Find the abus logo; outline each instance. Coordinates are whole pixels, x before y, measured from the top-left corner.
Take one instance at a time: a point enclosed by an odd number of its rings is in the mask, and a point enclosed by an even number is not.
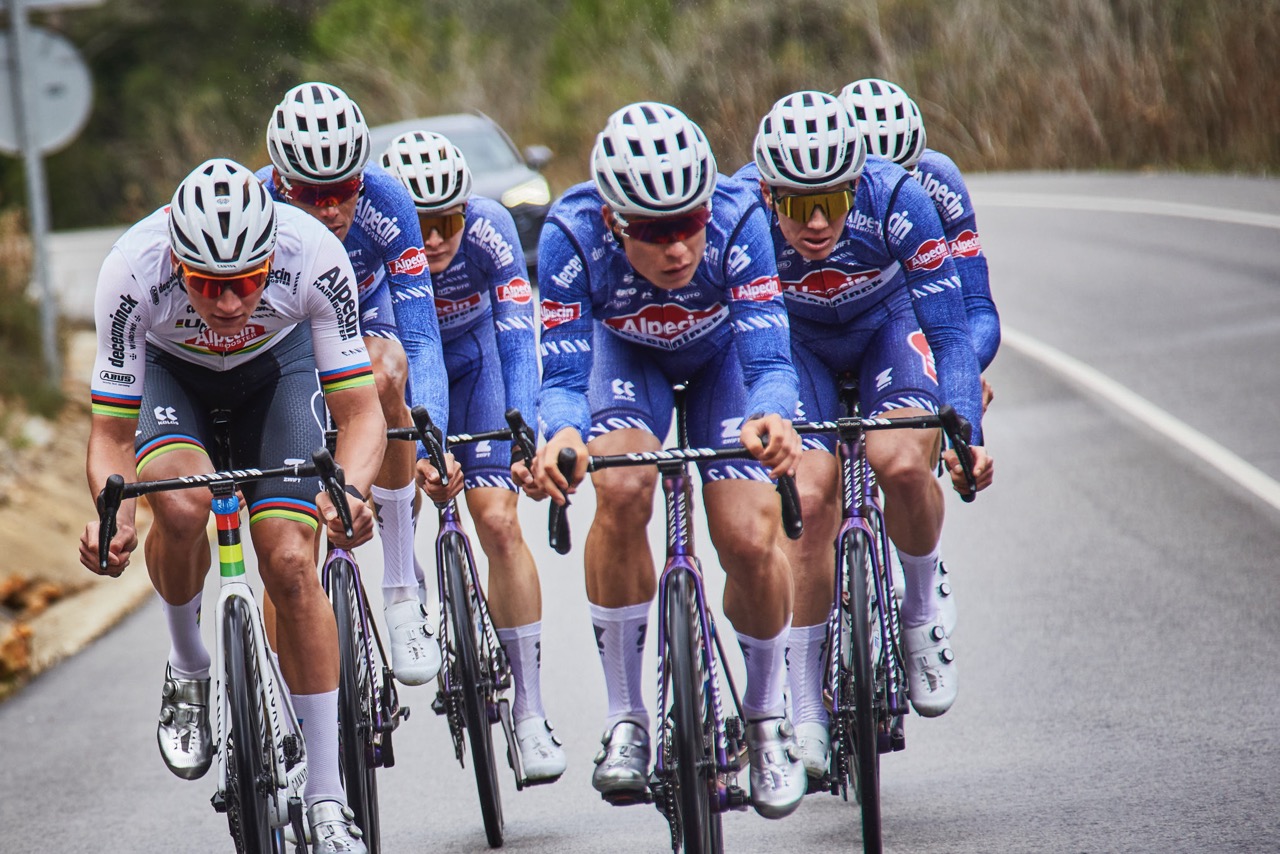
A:
[[[975,257],[981,253],[981,246],[978,234],[972,230],[966,229],[950,242],[949,247],[951,255],[955,257]]]
[[[532,298],[532,291],[530,283],[523,279],[518,278],[498,287],[497,294],[500,301],[522,304],[529,303]]]
[[[905,263],[909,272],[916,272],[920,270],[934,270],[941,266],[950,253],[945,241],[940,239],[931,239],[920,245],[913,256]]]
[[[118,373],[104,370],[100,372],[100,377],[104,382],[127,385],[132,384],[135,380],[134,375],[126,373]]]
[[[421,275],[428,267],[427,257],[423,248],[419,247],[411,247],[399,257],[389,262],[387,268],[390,275],[403,275],[414,276]]]
[[[779,281],[777,277],[762,277],[740,286],[732,288],[730,292],[731,298],[738,300],[744,299],[758,301],[768,301],[780,293]]]
[[[542,300],[541,305],[541,312],[543,329],[550,329],[577,319],[581,316],[581,303],[564,304],[549,300]]]

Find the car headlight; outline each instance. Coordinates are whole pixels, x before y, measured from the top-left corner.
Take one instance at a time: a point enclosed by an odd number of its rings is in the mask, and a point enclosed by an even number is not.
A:
[[[522,204],[545,205],[550,204],[551,196],[548,183],[543,177],[537,176],[511,188],[502,194],[501,201],[504,206],[512,208]]]

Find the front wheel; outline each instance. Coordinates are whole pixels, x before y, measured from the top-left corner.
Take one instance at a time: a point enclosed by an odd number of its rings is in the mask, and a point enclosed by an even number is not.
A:
[[[262,704],[263,694],[250,606],[237,596],[228,600],[224,631],[225,683],[230,725],[225,748],[228,754],[225,800],[230,831],[239,854],[271,854],[273,848],[269,809],[264,792],[270,791],[271,775],[268,765],[268,743]]]
[[[692,578],[687,572],[676,572],[671,579],[666,597],[667,662],[672,691],[670,743],[666,758],[673,763],[683,845],[686,854],[710,854],[721,851],[721,814],[713,809],[712,799],[717,796],[717,772],[714,748],[714,718],[707,694],[702,627]]]
[[[455,689],[461,691],[463,719],[471,752],[485,830],[489,847],[501,847],[503,843],[503,818],[488,708],[492,682],[487,670],[487,660],[482,661],[484,634],[477,607],[473,607],[469,558],[465,545],[459,536],[448,536],[442,546],[446,586],[443,595],[451,626],[449,637],[453,650]]]
[[[868,537],[856,533],[843,542],[842,622],[849,628],[841,644],[842,699],[846,715],[852,714],[852,760],[849,771],[861,809],[864,853],[877,854],[882,850],[879,784],[879,760],[877,694],[875,680],[876,656],[874,652],[880,628],[872,608],[876,593],[874,583],[875,564]]]
[[[359,629],[363,623],[356,567],[348,561],[337,557],[329,563],[329,595],[336,620],[340,658],[340,676],[338,702],[340,767],[347,798],[370,854],[380,852],[380,828],[377,790],[373,718],[374,693],[367,649],[368,640]]]

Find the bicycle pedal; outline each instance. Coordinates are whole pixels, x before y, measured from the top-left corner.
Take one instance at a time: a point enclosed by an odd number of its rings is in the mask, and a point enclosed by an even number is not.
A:
[[[211,799],[211,805],[217,813],[225,814],[227,811],[227,805],[224,794],[221,792],[215,792]]]
[[[601,799],[613,806],[627,806],[652,803],[653,798],[650,792],[646,790],[626,790],[601,793]]]
[[[438,715],[446,715],[448,711],[446,701],[442,693],[437,695],[431,704],[432,710]],[[405,717],[407,718],[407,709]]]
[[[729,809],[736,810],[746,810],[750,803],[750,799],[749,795],[741,786],[735,785],[726,786],[726,802]]]

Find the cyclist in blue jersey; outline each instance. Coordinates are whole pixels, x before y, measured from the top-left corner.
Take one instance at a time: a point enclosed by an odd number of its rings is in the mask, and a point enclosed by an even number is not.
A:
[[[802,415],[818,421],[837,417],[837,376],[850,370],[857,375],[864,414],[899,418],[937,410],[940,400],[951,404],[974,425],[975,474],[981,488],[992,481],[991,462],[982,448],[979,370],[967,327],[962,296],[936,211],[921,187],[901,167],[880,158],[866,158],[863,140],[849,111],[834,97],[820,92],[799,92],[779,100],[761,122],[754,146],[755,160],[735,176],[757,189],[773,213],[771,231],[792,328],[792,351],[799,377]],[[932,470],[939,456],[939,431],[876,431],[867,436],[867,454],[883,493],[886,529],[896,546],[906,575],[902,614],[911,703],[925,717],[944,714],[957,696],[955,658],[938,618],[934,586],[944,498]],[[793,708],[803,761],[812,775],[826,772],[827,715],[822,696],[824,625],[831,607],[831,546],[838,527],[838,466],[827,438],[807,443],[797,476],[807,529],[799,541],[783,543],[795,574],[797,602],[789,655]],[[952,473],[959,489],[962,475]]]
[[[432,280],[449,381],[450,409],[449,433],[478,433],[502,426],[505,409],[516,408],[534,424],[538,376],[532,291],[515,223],[506,208],[494,200],[472,194],[472,174],[461,151],[441,134],[417,130],[395,138],[382,155],[381,165],[404,185],[416,208]],[[516,465],[511,442],[485,442],[463,445],[458,458],[464,477],[467,505],[489,565],[488,602],[498,636],[510,659],[515,687],[513,711],[517,741],[527,778],[540,782],[557,779],[565,769],[566,757],[546,718],[540,690],[541,596],[536,564],[521,534],[517,513],[518,489],[511,470]],[[439,477],[421,448],[417,467],[424,478]],[[525,465],[517,466],[523,483]]]
[[[756,459],[699,463],[709,531],[727,576],[723,606],[737,633],[748,667],[743,707],[750,755],[751,800],[758,813],[776,819],[795,810],[806,786],[785,709],[783,656],[791,615],[792,591],[772,478],[792,472],[800,455],[800,441],[788,418],[796,411],[796,376],[789,357],[787,316],[781,298],[764,214],[755,193],[718,179],[714,158],[702,131],[681,112],[663,104],[636,103],[615,112],[597,138],[592,155],[593,182],[572,187],[552,208],[539,241],[543,381],[537,405],[547,441],[536,458],[533,490],[561,502],[585,474],[587,456],[658,449],[671,424],[673,382],[688,382],[690,442],[699,446],[747,446]],[[652,512],[657,472],[647,468],[619,468],[593,474],[598,508],[584,546],[588,599],[607,684],[608,719],[592,784],[613,797],[646,790],[650,754],[649,715],[642,698],[641,663],[649,609],[657,586],[646,531]],[[554,464],[562,447],[578,452],[578,468],[566,482]]]
[[[426,256],[414,206],[400,183],[369,161],[369,132],[359,108],[341,89],[325,83],[309,82],[292,88],[275,109],[265,134],[271,165],[257,172],[274,198],[292,204],[319,219],[346,247],[358,282],[361,327],[374,369],[379,399],[388,426],[412,426],[406,402],[406,385],[413,389],[414,399],[426,405],[435,424],[447,424],[448,403],[446,378]],[[383,597],[394,674],[403,684],[421,685],[435,677],[441,665],[441,654],[420,601],[413,557],[413,516],[416,493],[413,446],[406,442],[391,442],[372,490],[384,556]],[[438,490],[438,484],[427,482],[428,493]]]
[[[981,369],[985,371],[994,358],[1000,343],[999,316],[990,291],[987,260],[982,248],[972,201],[959,169],[949,156],[927,147],[925,127],[920,107],[897,84],[874,78],[866,78],[848,84],[838,96],[853,115],[862,133],[869,154],[892,160],[912,174],[933,201],[943,226],[947,241],[962,287],[969,330]],[[984,376],[983,383],[983,411],[994,395]]]
[[[95,303],[99,347],[92,380],[92,422],[86,462],[90,491],[98,496],[108,477],[166,479],[215,471],[206,450],[216,438],[211,412],[226,411],[233,464],[243,467],[273,466],[307,458],[324,440],[311,412],[312,397],[322,390],[340,432],[335,456],[345,470],[356,537],[348,541],[327,494],[315,492],[316,481],[295,478],[244,485],[251,535],[265,589],[275,603],[279,660],[307,746],[307,782],[303,793],[316,854],[366,851],[348,810],[338,763],[338,652],[335,620],[316,573],[314,538],[321,523],[335,543],[349,549],[373,537],[373,515],[363,501],[379,468],[386,439],[367,352],[360,338],[352,268],[340,243],[314,219],[272,200],[251,171],[229,160],[209,160],[192,172],[178,187],[171,203],[133,226],[116,243],[101,267]],[[204,580],[210,566],[209,492],[158,492],[147,498],[154,517],[145,546],[147,568],[160,599],[171,639],[156,739],[169,770],[183,779],[199,779],[211,765],[213,748],[209,715],[210,655],[201,638],[199,619]],[[137,545],[134,499],[119,509],[106,575],[119,576]],[[87,525],[79,545],[81,563],[98,572],[98,522]]]

